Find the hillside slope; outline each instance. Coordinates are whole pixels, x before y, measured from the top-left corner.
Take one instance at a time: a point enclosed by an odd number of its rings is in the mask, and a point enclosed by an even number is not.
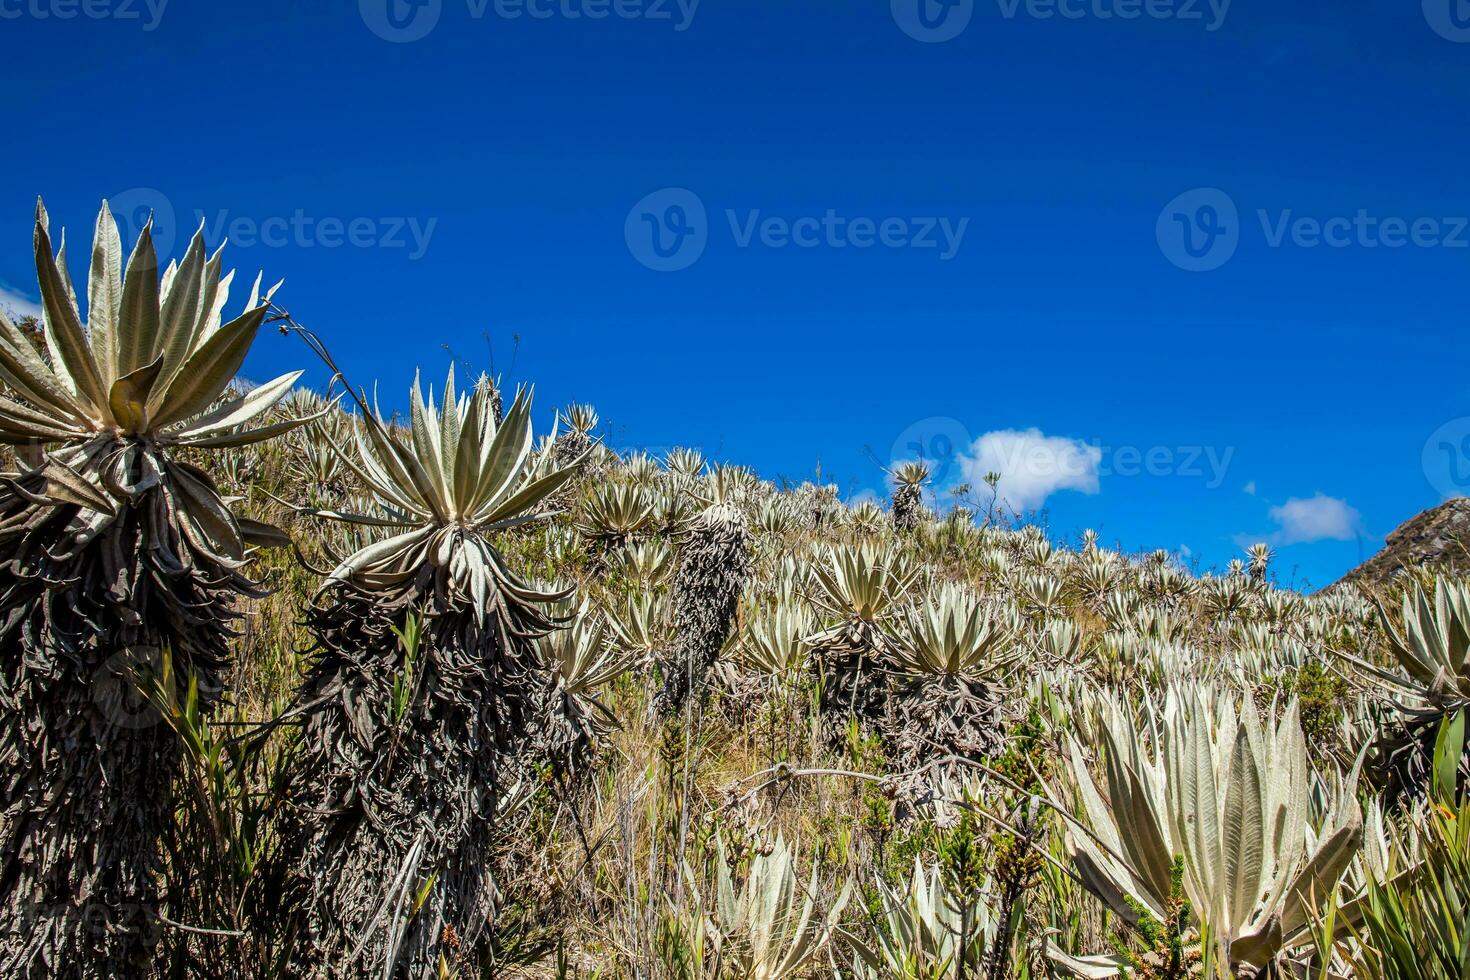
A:
[[[1364,586],[1379,587],[1386,585],[1405,569],[1423,566],[1438,566],[1462,573],[1470,570],[1470,498],[1457,497],[1422,512],[1402,524],[1388,535],[1384,547],[1375,555],[1345,575],[1340,581]]]

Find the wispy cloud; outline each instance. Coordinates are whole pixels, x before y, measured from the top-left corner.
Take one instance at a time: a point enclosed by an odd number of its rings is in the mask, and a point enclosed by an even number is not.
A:
[[[1000,473],[999,496],[1013,508],[1024,511],[1040,507],[1050,495],[1061,490],[1072,490],[1087,494],[1099,493],[1099,467],[1103,450],[1079,440],[1046,435],[1035,427],[1024,430],[997,430],[981,435],[960,459],[966,481],[977,488],[989,472]]]
[[[39,317],[41,313],[39,302],[0,281],[0,307],[12,314],[18,316],[30,316]]]
[[[1310,498],[1291,498],[1281,505],[1272,507],[1269,512],[1269,517],[1279,525],[1278,531],[1272,535],[1272,542],[1284,545],[1324,540],[1351,540],[1361,532],[1361,514],[1343,500],[1319,493]]]

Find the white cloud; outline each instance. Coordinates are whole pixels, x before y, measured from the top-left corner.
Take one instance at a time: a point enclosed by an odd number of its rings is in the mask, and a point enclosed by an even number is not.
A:
[[[1253,480],[1245,484],[1243,488],[1244,493],[1254,496],[1256,493],[1256,484]]]
[[[1061,490],[1073,490],[1088,494],[1099,493],[1099,468],[1102,450],[1079,440],[1045,435],[1035,427],[1025,430],[999,430],[986,433],[976,440],[968,452],[959,455],[966,482],[977,488],[981,487],[986,473],[1000,473],[999,496],[1013,508],[1024,511],[1039,507],[1051,494]]]
[[[1359,533],[1361,521],[1359,512],[1342,500],[1319,493],[1310,498],[1290,498],[1284,504],[1270,508],[1269,515],[1280,527],[1273,537],[1274,543],[1283,544],[1302,543],[1323,540],[1351,540]]]
[[[33,316],[38,318],[41,314],[41,310],[38,302],[0,282],[0,307],[17,316]]]

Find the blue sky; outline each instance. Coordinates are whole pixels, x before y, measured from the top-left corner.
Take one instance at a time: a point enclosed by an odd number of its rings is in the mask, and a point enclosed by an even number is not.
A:
[[[535,381],[541,418],[572,399],[596,404],[615,447],[694,445],[777,478],[830,477],[849,495],[884,491],[884,465],[923,446],[951,482],[1003,465],[1002,493],[1041,509],[1058,539],[1091,526],[1128,549],[1187,548],[1203,568],[1225,563],[1248,539],[1274,540],[1282,579],[1326,584],[1376,548],[1396,523],[1470,485],[1470,347],[1464,342],[1470,238],[1470,5],[1462,1],[955,0],[739,0],[390,0],[229,3],[209,0],[0,0],[4,110],[12,135],[0,200],[0,283],[13,306],[35,299],[29,227],[36,193],[82,246],[102,196],[132,214],[153,206],[177,253],[200,218],[241,270],[287,278],[280,300],[324,336],[355,382],[404,392],[417,364],[438,378],[452,355],[478,369],[494,364],[518,381]],[[311,363],[298,341],[264,336],[246,368],[256,378]]]

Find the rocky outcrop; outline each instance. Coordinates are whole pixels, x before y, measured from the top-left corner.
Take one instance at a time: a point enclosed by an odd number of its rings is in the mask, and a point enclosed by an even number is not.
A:
[[[1402,524],[1387,536],[1384,547],[1375,555],[1348,573],[1341,581],[1366,586],[1386,585],[1405,568],[1423,565],[1445,567],[1461,573],[1470,573],[1470,497],[1456,497],[1421,513]]]

